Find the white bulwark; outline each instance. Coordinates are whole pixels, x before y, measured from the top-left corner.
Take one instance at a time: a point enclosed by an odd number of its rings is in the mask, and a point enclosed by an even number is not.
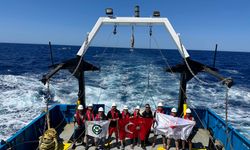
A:
[[[100,17],[91,31],[87,36],[86,40],[84,42],[78,52],[77,55],[80,56],[84,55],[89,47],[93,39],[102,25],[108,24],[113,25],[129,25],[144,26],[157,25],[161,25],[165,26],[165,27],[169,33],[177,47],[178,50],[182,57],[185,58],[189,57],[189,55],[183,44],[182,45],[178,35],[173,28],[171,24],[167,18],[161,18],[143,17]]]

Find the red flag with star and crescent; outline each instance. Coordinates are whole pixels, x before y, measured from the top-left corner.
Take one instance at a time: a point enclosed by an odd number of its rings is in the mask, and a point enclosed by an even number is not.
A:
[[[144,140],[146,136],[147,133],[149,132],[152,125],[153,119],[151,118],[129,118],[127,119],[119,119],[118,123],[119,127],[119,136],[120,140],[122,140],[126,138],[126,137],[131,139],[137,137],[141,138],[140,139],[140,140]]]

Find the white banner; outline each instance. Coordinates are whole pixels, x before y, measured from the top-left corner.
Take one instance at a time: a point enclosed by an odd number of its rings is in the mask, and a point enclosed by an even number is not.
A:
[[[195,122],[190,120],[183,119],[178,117],[175,117],[168,115],[160,113],[156,113],[156,117],[155,130],[157,134],[165,135],[169,138],[186,140],[189,136],[195,124]]]
[[[86,121],[85,125],[86,129],[86,135],[88,135],[94,137],[100,138],[105,137],[108,131],[109,123],[111,123],[107,120],[103,120],[101,121]]]

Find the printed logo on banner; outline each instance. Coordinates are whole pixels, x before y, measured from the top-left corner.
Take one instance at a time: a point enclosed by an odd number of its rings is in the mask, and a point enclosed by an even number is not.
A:
[[[102,126],[98,125],[99,124],[95,124],[92,126],[92,130],[94,134],[99,135],[102,131]]]

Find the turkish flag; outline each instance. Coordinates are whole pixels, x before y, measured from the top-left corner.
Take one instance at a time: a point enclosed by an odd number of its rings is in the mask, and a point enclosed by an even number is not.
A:
[[[126,119],[126,118],[124,119],[119,119],[118,121],[119,129],[118,127],[119,131],[119,136],[120,140],[122,140],[126,138],[127,137],[132,139],[133,138],[137,135],[136,131],[137,123],[137,118],[130,118]]]
[[[141,141],[145,140],[147,133],[150,132],[151,127],[153,122],[153,118],[139,118],[138,123],[140,126],[139,137]]]
[[[152,118],[130,118],[126,119],[119,119],[118,123],[119,127],[119,137],[121,141],[127,137],[131,139],[134,138],[138,137],[142,140],[144,140],[146,135],[149,131],[151,127],[153,120]]]

